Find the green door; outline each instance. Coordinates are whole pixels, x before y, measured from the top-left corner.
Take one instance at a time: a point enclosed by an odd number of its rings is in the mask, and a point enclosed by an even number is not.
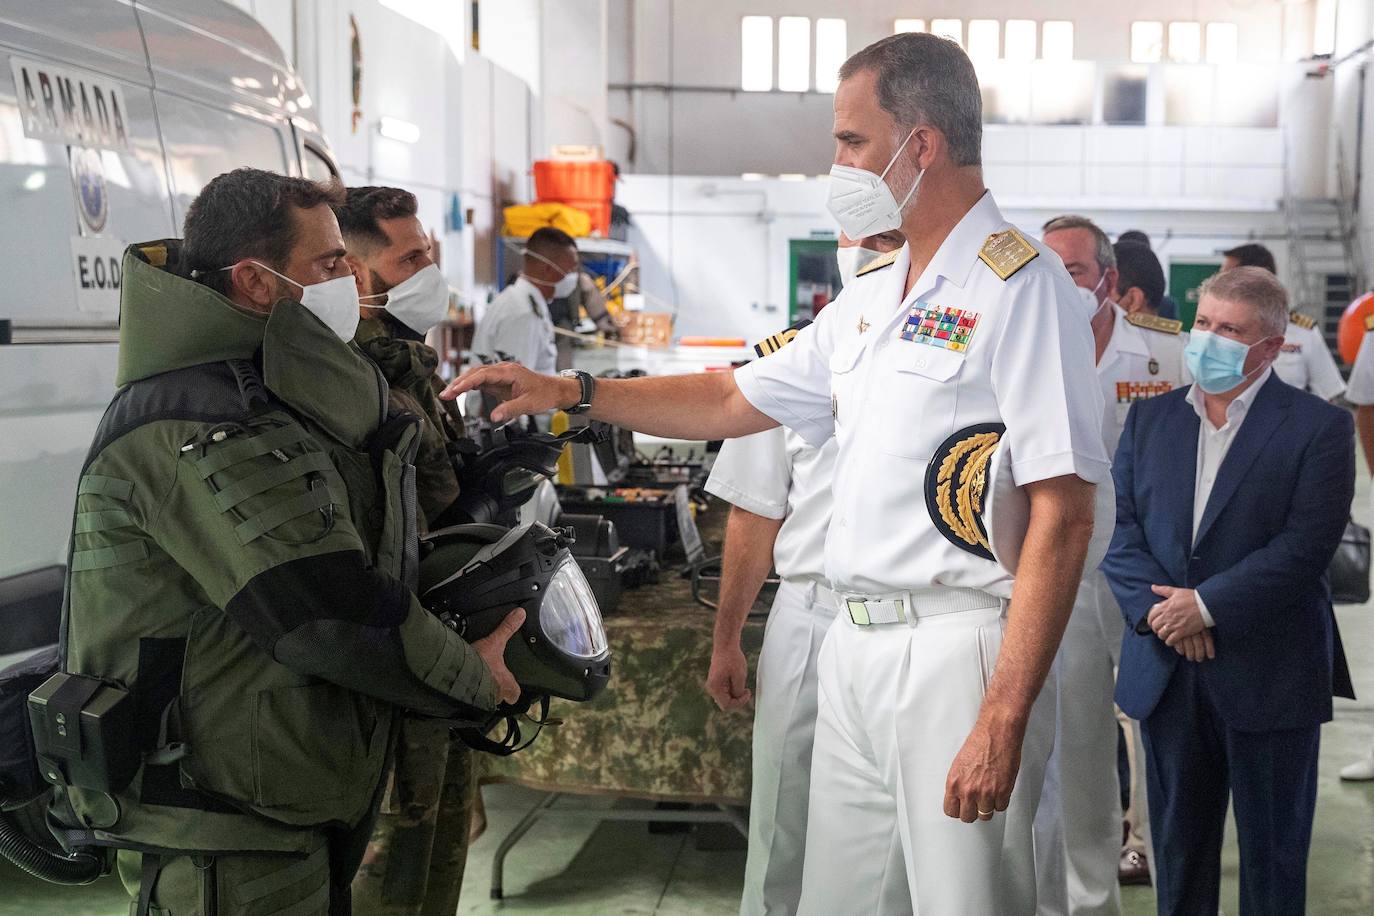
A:
[[[833,239],[789,239],[789,324],[805,318],[812,319],[819,309],[839,294],[841,281],[836,259],[837,241]]]
[[[1199,288],[1206,279],[1218,272],[1221,266],[1221,261],[1171,261],[1169,268],[1168,292],[1178,305],[1179,317],[1185,331],[1191,329],[1196,315]]]

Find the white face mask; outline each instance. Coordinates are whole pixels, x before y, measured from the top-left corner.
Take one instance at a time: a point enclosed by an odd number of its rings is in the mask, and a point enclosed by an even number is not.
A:
[[[1078,287],[1084,300],[1084,305],[1088,310],[1090,323],[1105,309],[1111,306],[1111,298],[1104,298],[1100,303],[1097,298],[1097,293],[1105,280],[1105,272],[1095,286],[1090,290],[1082,287]]]
[[[552,292],[552,299],[562,299],[572,294],[578,281],[578,270],[574,270],[563,273],[559,280],[555,283]],[[551,260],[533,251],[526,250],[525,254],[533,257],[543,262],[558,271],[562,271],[562,268]],[[525,279],[530,279],[527,275]]]
[[[448,315],[449,287],[439,267],[434,264],[429,264],[385,293],[360,297],[361,301],[385,297],[387,302],[372,307],[384,308],[397,320],[418,334],[425,334]]]
[[[899,205],[884,179],[914,134],[914,127],[880,175],[864,169],[836,164],[832,165],[827,207],[846,235],[853,239],[863,238],[900,228],[904,209],[915,193],[925,174],[925,169],[920,170],[911,188]]]
[[[312,285],[303,285],[258,261],[250,261],[287,282],[301,289],[300,303],[347,343],[353,340],[360,319],[358,298],[352,273]],[[234,265],[219,270],[232,270]]]
[[[871,262],[881,256],[881,253],[861,246],[838,247],[836,256],[843,286],[848,287],[856,277],[858,271]]]

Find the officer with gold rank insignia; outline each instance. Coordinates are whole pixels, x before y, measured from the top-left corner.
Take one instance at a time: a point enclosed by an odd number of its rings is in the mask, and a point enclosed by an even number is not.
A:
[[[1055,688],[1047,680],[1093,534],[1095,484],[1107,478],[1109,465],[1102,441],[1103,400],[1094,378],[1092,338],[1080,296],[1057,258],[1008,224],[981,181],[981,93],[972,64],[957,43],[926,33],[902,33],[870,45],[845,62],[834,99],[836,147],[828,206],[847,236],[861,238],[900,228],[908,243],[889,262],[864,272],[779,352],[729,373],[598,381],[544,377],[512,364],[476,368],[449,387],[444,397],[478,389],[501,398],[492,420],[585,403],[590,417],[669,438],[708,439],[743,435],[784,424],[817,446],[835,437],[834,514],[826,539],[826,577],[835,587],[839,612],[819,654],[818,705],[800,914],[925,912],[953,916],[1030,916],[1036,901],[1032,827],[1054,731]],[[1015,578],[997,561],[955,545],[939,529],[925,503],[927,466],[952,432],[983,423],[1003,423],[1011,481],[1025,494],[1026,530]]]
[[[1035,826],[1041,914],[1120,912],[1118,874],[1121,851],[1121,811],[1117,780],[1117,721],[1112,700],[1123,625],[1121,614],[1101,572],[1089,567],[1081,583],[1055,666],[1059,695],[1057,737]],[[1049,220],[1043,227],[1044,243],[1057,253],[1084,296],[1095,343],[1097,370],[1107,408],[1102,427],[1104,448],[1113,455],[1130,405],[1192,382],[1182,361],[1186,339],[1178,321],[1161,318],[1146,309],[1128,314],[1113,301],[1123,282],[1144,291],[1147,299],[1157,290],[1162,293],[1163,269],[1154,277],[1147,259],[1129,264],[1130,277],[1122,281],[1115,250],[1107,235],[1087,217],[1068,215]]]
[[[1284,382],[1329,401],[1346,392],[1346,386],[1330,349],[1314,318],[1292,309],[1279,355],[1273,364],[1274,370]]]

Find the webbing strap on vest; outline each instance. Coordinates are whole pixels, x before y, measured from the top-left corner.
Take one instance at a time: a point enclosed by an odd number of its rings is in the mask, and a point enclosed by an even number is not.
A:
[[[79,480],[78,495],[102,495],[121,500],[127,500],[131,498],[133,486],[132,482],[113,477],[90,474],[86,474]]]
[[[293,444],[306,439],[308,435],[302,426],[293,424],[274,428],[249,438],[216,445],[215,450],[195,462],[197,472],[203,480],[233,465]]]
[[[250,475],[226,487],[215,494],[216,506],[223,512],[229,511],[247,499],[312,472],[324,472],[334,467],[328,455],[322,452],[310,452]]]
[[[149,916],[153,891],[162,866],[162,856],[157,854],[143,853],[141,857],[140,882],[139,893],[135,912],[136,916]]]
[[[135,524],[129,512],[123,509],[113,509],[85,512],[78,512],[75,519],[74,533],[96,533],[131,526]]]
[[[241,545],[247,545],[270,531],[291,520],[333,504],[344,507],[343,501],[334,495],[323,481],[317,481],[317,485],[307,492],[267,508],[237,525],[234,530]]]
[[[89,571],[109,568],[146,559],[149,555],[147,544],[141,540],[135,540],[108,547],[86,549],[73,551],[70,567],[73,572]]]

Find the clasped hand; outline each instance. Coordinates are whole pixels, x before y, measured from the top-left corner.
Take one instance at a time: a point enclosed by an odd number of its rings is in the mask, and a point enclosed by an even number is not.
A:
[[[1152,585],[1152,592],[1164,599],[1151,607],[1147,620],[1154,633],[1167,645],[1191,661],[1198,662],[1215,658],[1215,648],[1212,636],[1206,625],[1197,601],[1195,590],[1163,585]]]

